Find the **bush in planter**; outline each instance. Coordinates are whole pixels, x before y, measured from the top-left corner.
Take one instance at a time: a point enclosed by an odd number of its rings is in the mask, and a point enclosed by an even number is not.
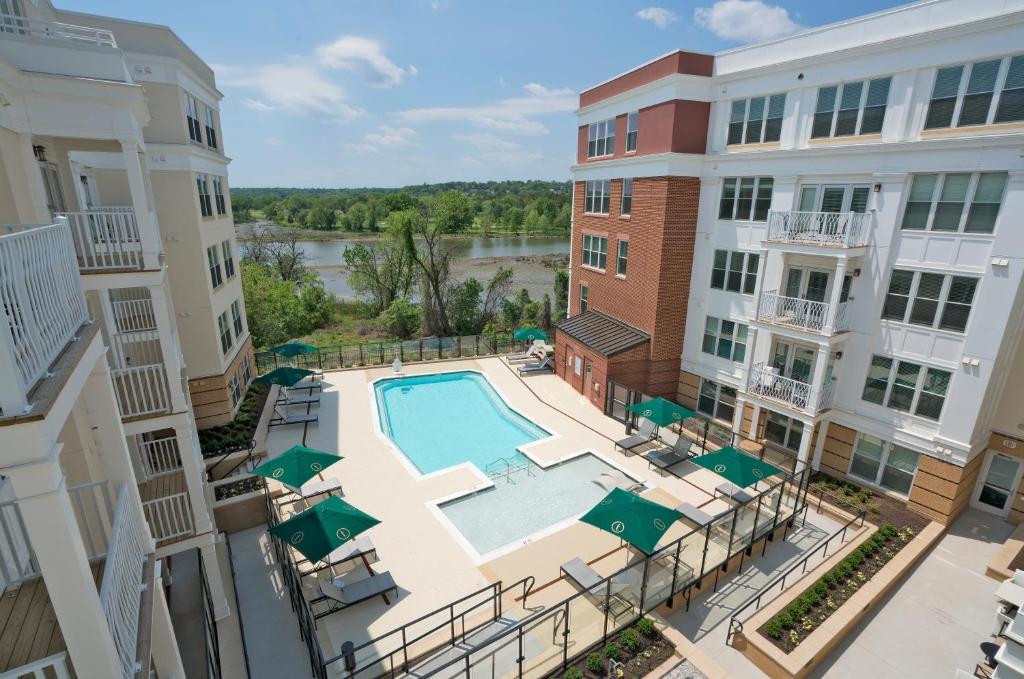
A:
[[[584,677],[583,672],[577,667],[572,667],[563,675],[563,679],[583,679]]]
[[[604,654],[608,659],[618,661],[621,657],[622,653],[620,648],[617,643],[614,642],[607,644],[604,650]]]
[[[779,620],[779,616],[777,614],[766,623],[765,628],[766,633],[772,638],[777,640],[782,638],[783,630],[783,626]]]
[[[827,594],[829,587],[822,579],[815,583],[813,591],[816,593],[819,599],[824,598]]]
[[[600,674],[604,672],[604,661],[601,656],[601,655],[595,652],[588,655],[586,662],[586,666],[589,671],[596,674]]]
[[[625,629],[620,636],[620,641],[627,652],[631,654],[635,653],[639,648],[641,644],[641,639],[639,633],[633,629]]]
[[[641,618],[636,624],[636,629],[642,636],[651,637],[656,634],[656,630],[654,622],[647,618]]]
[[[774,617],[784,629],[793,626],[793,618],[788,609],[784,609],[774,616]]]

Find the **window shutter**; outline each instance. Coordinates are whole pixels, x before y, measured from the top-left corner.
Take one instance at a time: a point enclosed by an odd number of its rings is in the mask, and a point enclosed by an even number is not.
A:
[[[1019,55],[1012,58],[1009,65],[1006,79],[997,110],[994,122],[999,123],[1024,120],[1024,55]]]

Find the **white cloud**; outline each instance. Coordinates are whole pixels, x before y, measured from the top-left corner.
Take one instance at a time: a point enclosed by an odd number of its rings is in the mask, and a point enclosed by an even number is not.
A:
[[[695,9],[694,16],[696,23],[706,28],[722,39],[743,42],[756,42],[770,40],[788,35],[803,30],[803,26],[791,19],[785,7],[768,5],[760,0],[719,0],[710,7],[700,7]]]
[[[526,96],[510,97],[488,104],[471,106],[435,107],[403,110],[393,115],[402,122],[466,122],[482,128],[528,134],[542,134],[548,131],[546,127],[531,117],[555,113],[575,111],[578,105],[577,97],[571,89],[566,88],[552,89],[536,83],[529,83],[524,88]]]
[[[331,43],[319,46],[315,51],[318,61],[325,67],[350,71],[360,74],[373,84],[382,87],[390,87],[401,83],[407,72],[385,56],[380,43],[372,39],[355,36],[345,36]]]
[[[644,7],[636,13],[636,16],[646,21],[649,21],[659,28],[664,29],[671,23],[679,19],[674,12],[668,9],[658,6]]]
[[[215,70],[221,83],[235,87],[252,90],[259,96],[243,99],[243,106],[261,112],[275,111],[324,116],[342,121],[350,121],[363,112],[345,103],[345,90],[324,78],[316,67],[301,59],[293,58],[285,62],[254,67],[239,67],[217,66]]]
[[[481,150],[488,151],[513,151],[522,147],[519,143],[500,138],[492,134],[483,132],[481,133],[461,133],[453,134],[452,138],[469,144]]]
[[[383,125],[378,127],[378,131],[366,135],[365,140],[370,144],[392,147],[408,145],[412,143],[412,139],[415,135],[415,131],[407,127],[392,127]]]
[[[414,76],[418,75],[418,70],[416,66],[411,64],[408,67],[408,71],[410,75]]]
[[[371,144],[361,144],[363,143],[355,144],[350,143],[345,145],[344,149],[351,151],[362,153],[368,153],[377,154],[379,153],[379,149]]]
[[[264,141],[267,145],[273,147],[280,147],[282,144],[281,140],[277,138],[272,136],[267,136]]]

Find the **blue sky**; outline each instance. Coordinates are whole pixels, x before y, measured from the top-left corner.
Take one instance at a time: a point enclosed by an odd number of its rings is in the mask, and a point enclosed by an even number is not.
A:
[[[892,1],[824,2],[808,0],[698,0],[690,2],[519,0],[510,3],[475,0],[313,0],[285,3],[227,1],[191,3],[126,0],[56,0],[61,8],[170,25],[218,73],[225,149],[233,159],[230,172],[232,186],[360,187],[391,186],[452,180],[527,179],[567,179],[575,150],[575,107],[579,91],[672,50],[716,51],[903,4]]]

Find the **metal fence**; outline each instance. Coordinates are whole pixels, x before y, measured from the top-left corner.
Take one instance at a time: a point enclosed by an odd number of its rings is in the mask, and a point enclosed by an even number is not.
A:
[[[414,340],[378,342],[320,347],[317,352],[288,359],[269,351],[255,353],[257,372],[262,374],[281,366],[292,365],[309,369],[334,369],[391,365],[397,358],[404,363],[445,359],[495,355],[508,352],[523,347],[524,343],[513,339],[511,331],[479,335],[426,338]]]
[[[201,557],[200,550],[196,548],[195,555],[201,585],[200,590],[201,605],[203,613],[203,631],[206,674],[207,679],[221,679],[221,665],[218,630],[213,611],[213,604],[204,564]]]

